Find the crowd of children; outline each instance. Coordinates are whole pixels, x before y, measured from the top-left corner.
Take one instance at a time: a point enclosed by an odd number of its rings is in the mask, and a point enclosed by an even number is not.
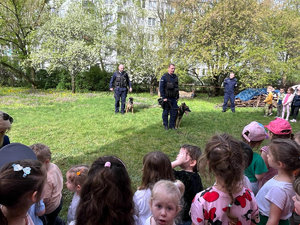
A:
[[[292,87],[288,87],[287,92],[286,94],[284,88],[280,88],[279,92],[275,95],[277,95],[277,105],[276,103],[277,111],[277,115],[278,119],[280,117],[284,119],[289,120],[291,116],[293,118],[289,121],[292,122],[297,122],[297,117],[299,112],[300,106],[300,86],[298,86],[295,91]],[[273,100],[274,94],[273,96],[274,89],[272,86],[268,86],[267,89],[267,95],[265,101],[264,99],[265,105],[265,111],[264,116],[270,116],[274,113],[272,113],[273,105]]]
[[[291,126],[288,121],[290,104],[293,103],[292,117],[296,120],[300,105],[300,89],[295,95],[290,87],[287,94],[281,89],[278,98],[279,117],[264,126],[258,122],[254,121],[244,127],[241,137],[242,142],[227,134],[216,134],[207,142],[203,154],[199,147],[186,144],[181,146],[175,160],[171,161],[165,153],[158,151],[147,153],[143,159],[142,177],[141,184],[136,192],[132,191],[130,178],[125,164],[120,158],[113,156],[103,156],[94,161],[90,167],[86,165],[77,165],[70,168],[66,174],[66,188],[74,194],[68,210],[67,221],[64,221],[58,216],[62,208],[63,200],[62,192],[63,186],[63,176],[58,166],[51,162],[51,152],[48,146],[38,143],[29,147],[18,144],[10,144],[6,132],[10,129],[13,119],[7,114],[0,111],[0,187],[0,225],[58,225],[62,224],[73,225],[93,225],[97,224],[110,225],[176,225],[228,224],[232,225],[263,224],[271,225],[300,224],[300,132],[293,135]],[[204,190],[200,175],[214,177],[214,184]],[[267,100],[266,115],[270,115],[271,103]],[[269,139],[270,144],[260,147],[265,139]],[[268,87],[269,93],[268,98],[272,99],[272,88]],[[28,157],[29,149],[35,157]],[[288,117],[283,119],[286,112]]]

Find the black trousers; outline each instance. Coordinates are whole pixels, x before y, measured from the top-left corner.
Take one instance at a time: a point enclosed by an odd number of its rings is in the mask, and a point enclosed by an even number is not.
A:
[[[60,204],[52,213],[48,214],[46,214],[44,215],[46,219],[47,225],[63,225],[65,224],[63,220],[62,219],[58,217],[58,215],[60,212],[62,208],[63,202],[63,198],[61,198],[61,200]]]
[[[294,120],[295,119],[296,119],[298,115],[300,106],[294,106],[294,110],[292,115]]]

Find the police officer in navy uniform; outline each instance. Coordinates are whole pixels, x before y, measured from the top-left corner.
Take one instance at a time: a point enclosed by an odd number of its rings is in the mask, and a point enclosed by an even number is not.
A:
[[[224,96],[223,111],[221,112],[226,112],[228,100],[230,100],[230,107],[232,112],[235,112],[235,107],[234,100],[235,102],[234,88],[237,87],[237,79],[235,78],[235,74],[232,72],[231,71],[229,77],[225,78],[224,83]]]
[[[168,68],[168,73],[166,73],[161,77],[160,82],[159,89],[160,87],[160,94],[163,100],[163,111],[162,115],[163,123],[165,129],[175,129],[175,123],[178,107],[177,103],[179,96],[178,77],[174,74],[175,70],[175,66],[174,64],[170,64]],[[168,123],[168,116],[170,113],[170,118]]]
[[[128,90],[127,87],[129,87],[129,91],[132,92],[132,89],[130,80],[128,75],[124,70],[124,65],[122,64],[120,64],[118,68],[118,71],[114,72],[109,83],[110,91],[114,91],[115,103],[115,113],[118,113],[119,111],[119,107],[120,97],[121,99],[121,113],[124,114],[125,110],[125,104]]]

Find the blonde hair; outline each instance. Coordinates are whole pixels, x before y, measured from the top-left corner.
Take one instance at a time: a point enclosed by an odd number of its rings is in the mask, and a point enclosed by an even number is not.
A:
[[[152,200],[156,198],[157,194],[161,193],[160,188],[163,188],[168,194],[172,195],[172,197],[176,202],[177,200],[177,207],[181,207],[181,198],[184,192],[184,185],[181,181],[177,180],[174,182],[167,180],[161,180],[157,182],[156,182],[152,190],[151,195],[151,200]]]
[[[75,186],[79,185],[82,186],[85,181],[86,180],[89,168],[87,165],[78,165],[71,167],[66,173],[70,175],[68,176],[70,180]]]
[[[2,147],[4,140],[4,136],[6,132],[10,130],[11,126],[13,120],[11,116],[10,116],[6,113],[2,111],[0,111],[0,147]],[[1,130],[3,131],[5,132],[1,132]]]
[[[29,147],[33,150],[36,155],[38,160],[43,163],[47,160],[51,160],[51,152],[49,147],[41,143],[37,143],[35,144],[34,144],[30,146]]]

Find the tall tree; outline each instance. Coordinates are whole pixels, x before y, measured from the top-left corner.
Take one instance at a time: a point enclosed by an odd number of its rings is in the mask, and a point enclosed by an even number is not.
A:
[[[182,64],[195,74],[198,79],[215,86],[219,87],[222,83],[229,70],[237,71],[240,83],[242,87],[259,87],[271,84],[277,84],[280,79],[283,85],[292,77],[299,73],[299,2],[295,1],[279,1],[233,0],[210,1],[188,0],[183,3],[176,4],[176,12],[168,18],[167,28],[171,31],[174,27],[178,28],[174,32],[169,32],[167,38],[171,44],[167,46],[174,49],[176,53],[176,58],[181,60]],[[206,72],[201,74],[197,74],[197,68],[202,66],[206,68]]]
[[[37,68],[41,64],[48,64],[47,70],[52,70],[58,68],[64,68],[68,70],[71,77],[72,91],[74,94],[76,89],[75,84],[76,77],[78,73],[86,70],[91,66],[97,63],[102,63],[102,55],[105,51],[103,49],[103,40],[107,37],[103,36],[104,31],[99,29],[99,17],[95,16],[94,12],[95,8],[93,6],[89,7],[80,3],[69,4],[67,12],[63,15],[54,15],[35,35],[36,40],[40,43],[40,47],[34,50],[30,58]]]
[[[40,27],[49,18],[50,10],[55,11],[59,6],[62,0],[52,0],[51,4],[46,0],[0,0],[0,46],[3,48],[7,48],[11,50],[9,57],[5,54],[0,56],[0,64],[6,69],[11,71],[20,79],[25,79],[34,87],[36,86],[35,81],[35,70],[32,66],[31,61],[28,59],[33,47],[33,41],[29,36]]]
[[[126,7],[118,13],[118,19],[117,42],[116,48],[118,53],[118,62],[125,64],[128,71],[134,83],[145,84],[149,87],[150,93],[153,93],[155,88],[157,85],[157,66],[160,62],[157,56],[158,47],[157,26],[159,26],[159,22],[156,17],[156,11],[158,2],[155,2],[151,9],[145,10],[141,4],[140,6],[140,1],[136,1],[130,4],[130,7]]]

